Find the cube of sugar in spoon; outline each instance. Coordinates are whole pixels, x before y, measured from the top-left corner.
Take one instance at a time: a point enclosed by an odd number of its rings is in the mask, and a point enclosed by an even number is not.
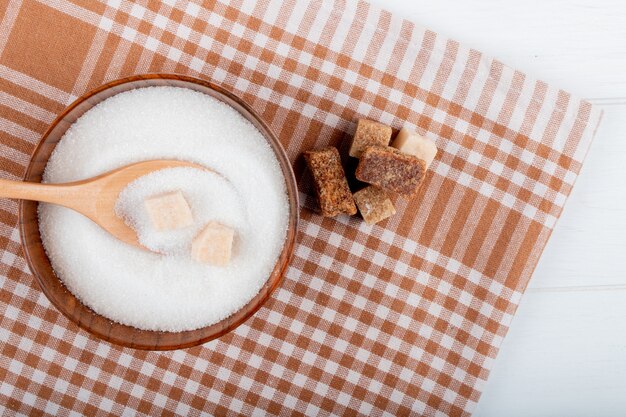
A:
[[[193,221],[191,210],[186,200],[181,191],[174,191],[154,196],[147,198],[144,202],[147,211],[152,224],[156,230],[161,231],[171,230],[183,228],[192,225]]]
[[[422,136],[406,127],[403,127],[394,140],[391,146],[399,150],[404,153],[418,157],[424,161],[427,169],[429,168],[437,153],[437,148],[434,142]]]
[[[192,246],[192,258],[196,261],[216,266],[225,266],[229,263],[231,256],[232,246],[234,235],[234,230],[217,222],[212,221],[208,223],[202,231],[193,239]]]
[[[383,190],[375,186],[369,186],[353,194],[358,208],[363,218],[368,225],[373,225],[391,216],[396,213],[394,205]]]
[[[365,119],[359,119],[357,124],[356,131],[354,135],[351,147],[348,154],[353,157],[359,158],[366,147],[375,145],[386,146],[389,144],[392,133],[391,127],[377,122]]]

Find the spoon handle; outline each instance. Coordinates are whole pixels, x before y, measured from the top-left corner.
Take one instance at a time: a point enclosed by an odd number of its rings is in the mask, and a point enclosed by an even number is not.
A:
[[[0,179],[0,198],[8,198],[30,200],[45,202],[68,206],[76,196],[77,191],[75,187],[64,185],[47,184],[33,183]]]

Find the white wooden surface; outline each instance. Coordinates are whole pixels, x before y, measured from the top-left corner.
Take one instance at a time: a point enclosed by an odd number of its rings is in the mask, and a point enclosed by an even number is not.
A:
[[[517,68],[603,106],[605,117],[576,186],[539,264],[505,341],[475,414],[480,417],[503,416],[600,416],[626,416],[626,0],[370,0],[371,2],[472,46]]]

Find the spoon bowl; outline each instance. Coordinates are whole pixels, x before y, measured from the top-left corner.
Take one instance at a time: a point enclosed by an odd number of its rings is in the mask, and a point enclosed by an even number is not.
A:
[[[120,193],[132,182],[140,177],[159,170],[169,168],[188,167],[202,169],[206,168],[193,163],[175,160],[151,160],[128,165],[86,180],[62,184],[46,184],[22,182],[0,179],[0,198],[11,198],[29,200],[57,204],[77,211],[90,219],[122,242],[145,249],[139,242],[136,231],[126,224],[120,217],[115,214],[115,206]]]

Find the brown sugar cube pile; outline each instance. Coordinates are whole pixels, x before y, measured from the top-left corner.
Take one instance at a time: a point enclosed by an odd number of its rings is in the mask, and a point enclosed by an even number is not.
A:
[[[332,217],[342,213],[352,215],[356,214],[357,210],[352,194],[349,188],[345,173],[342,167],[339,153],[337,149],[333,147],[329,147],[320,150],[304,152],[304,157],[313,177],[315,190],[318,198],[321,214],[327,217]]]
[[[356,214],[357,207],[366,223],[371,226],[397,213],[387,193],[410,198],[415,196],[424,180],[426,172],[436,156],[437,148],[434,142],[418,134],[407,127],[402,128],[390,146],[392,128],[381,123],[359,118],[348,155],[359,159],[355,174],[355,179],[370,184],[352,195],[350,191],[337,149],[332,147],[303,153],[307,164],[312,173],[322,215],[331,217],[341,213]]]
[[[373,225],[395,214],[396,212],[394,205],[383,190],[375,186],[368,186],[354,194],[354,199],[363,218],[368,225]]]
[[[359,163],[356,170],[356,178],[361,181],[376,185],[385,190],[409,197],[417,193],[419,187],[423,181],[426,168],[425,162],[421,159],[411,155],[406,154],[394,148],[378,146],[372,146],[366,148],[361,156]]]
[[[349,155],[356,158],[360,158],[362,153],[366,147],[375,145],[386,146],[389,144],[392,133],[391,127],[370,120],[362,119],[358,119],[357,126],[353,139],[351,147],[349,151]]]

